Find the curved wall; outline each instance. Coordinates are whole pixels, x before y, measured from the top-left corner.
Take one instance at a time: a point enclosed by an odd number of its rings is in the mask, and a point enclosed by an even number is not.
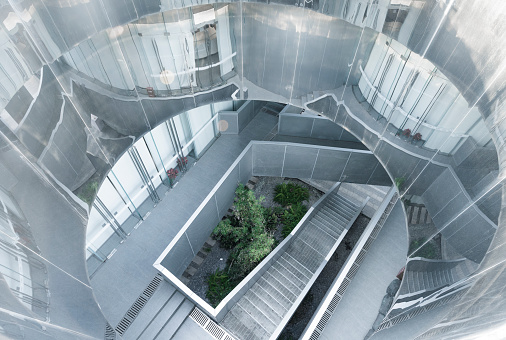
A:
[[[450,157],[420,148],[395,136],[387,121],[375,120],[355,90],[379,32],[395,39],[431,62],[458,89],[469,106],[462,113],[462,120],[452,121],[447,141],[465,118],[478,108],[497,148],[499,163],[503,160],[503,111],[505,51],[502,47],[505,31],[501,21],[506,4],[489,1],[376,1],[354,0],[301,2],[300,7],[239,1],[228,5],[230,37],[235,75],[203,86],[188,81],[187,91],[159,93],[167,97],[151,99],[137,80],[136,66],[130,63],[117,26],[139,19],[138,25],[194,20],[213,6],[186,8],[185,1],[129,1],[120,3],[99,0],[68,2],[46,0],[3,3],[1,10],[4,45],[2,60],[1,169],[0,185],[10,193],[25,214],[40,252],[36,255],[48,269],[48,289],[51,293],[50,318],[42,319],[30,311],[14,311],[6,301],[0,309],[3,322],[24,330],[27,338],[104,337],[106,321],[94,299],[86,272],[84,247],[87,207],[72,192],[97,172],[103,176],[123,151],[138,137],[173,115],[204,104],[236,98],[279,101],[305,107],[328,117],[360,139],[378,158],[392,178],[405,178],[402,195],[423,196],[440,232],[461,255],[481,265],[479,271],[466,281],[471,287],[446,317],[445,322],[465,320],[479,305],[479,312],[472,323],[461,322],[462,328],[449,330],[454,337],[502,325],[503,300],[499,298],[504,284],[504,224],[497,213],[484,214],[485,208],[499,205],[504,174],[489,164],[495,157],[480,158],[485,152],[470,143]],[[75,72],[59,58],[77,46],[105,33],[110,41],[102,46],[114,50],[113,55],[120,57],[116,68],[123,73],[124,88],[92,79],[89,75]],[[172,71],[186,75],[198,72],[191,63],[181,68]],[[92,61],[105,55],[91,49],[84,59]],[[433,314],[434,318],[424,326],[426,330],[444,316]],[[94,124],[98,120],[105,123],[107,130],[99,131]],[[215,64],[210,55],[202,61],[203,67]],[[474,181],[480,188],[475,194],[467,184]],[[145,16],[161,9],[169,11],[150,18]],[[479,297],[486,294],[499,297],[491,300]],[[444,330],[444,322],[430,331]],[[214,9],[220,11],[226,4],[218,3]],[[410,332],[401,324],[394,329]],[[21,248],[27,246],[12,238]],[[406,90],[413,79],[408,77]]]

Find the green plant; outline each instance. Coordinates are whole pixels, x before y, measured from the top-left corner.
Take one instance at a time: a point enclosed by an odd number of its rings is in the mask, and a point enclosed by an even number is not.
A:
[[[264,213],[263,211],[265,222],[265,227],[266,231],[271,232],[273,232],[276,228],[279,220],[278,216],[274,211],[274,209],[270,208],[264,208]]]
[[[395,184],[399,192],[402,190],[402,187],[405,181],[405,178],[403,177],[399,177],[394,179]]]
[[[277,226],[279,210],[264,208],[261,204],[263,197],[256,199],[255,194],[240,183],[236,191],[233,215],[221,221],[213,231],[212,236],[219,240],[221,246],[232,250],[227,261],[228,267],[224,272],[218,270],[209,276],[208,281],[209,288],[206,296],[213,306],[217,306],[222,299],[264,258],[272,251],[276,243],[269,229],[273,229]]]
[[[271,235],[267,233],[257,234],[252,240],[244,242],[239,246],[233,263],[234,267],[232,272],[234,278],[243,278],[260,262],[270,253],[273,248],[275,241]]]
[[[414,240],[410,243],[409,252],[411,254],[410,257],[422,257],[428,259],[436,259],[438,258],[436,246],[431,242],[430,241],[423,245],[425,241],[425,239],[421,238]]]
[[[309,193],[308,189],[296,184],[290,183],[283,183],[276,186],[274,190],[275,194],[274,201],[284,206],[294,204],[301,203],[305,200],[309,200]]]
[[[261,204],[265,197],[261,197],[257,200],[253,192],[247,188],[242,184],[240,184],[236,190],[236,196],[234,204],[234,215],[240,225],[247,228],[252,234],[262,234],[265,230],[265,226],[264,209]]]
[[[98,190],[98,182],[94,181],[92,181],[82,186],[80,192],[77,196],[82,200],[88,204],[90,205],[92,202],[95,195]]]
[[[213,237],[220,241],[221,246],[226,249],[231,249],[237,245],[248,233],[248,228],[239,226],[234,226],[230,219],[223,219],[218,225],[212,232]]]
[[[229,277],[225,271],[217,270],[214,273],[210,274],[207,280],[208,286],[208,290],[206,296],[213,307],[215,307],[233,290],[236,285]]]
[[[299,203],[293,205],[284,211],[282,220],[284,225],[281,233],[284,238],[288,236],[296,226],[306,213],[308,209],[305,205]]]

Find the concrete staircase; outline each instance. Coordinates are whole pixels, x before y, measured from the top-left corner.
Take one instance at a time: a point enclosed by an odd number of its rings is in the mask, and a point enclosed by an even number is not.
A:
[[[363,201],[366,197],[370,198],[363,210],[362,213],[370,218],[374,215],[375,212],[379,207],[390,187],[350,183],[342,183],[339,189],[339,194],[356,204]]]
[[[169,283],[163,281],[132,323],[123,335],[123,339],[128,340],[167,340],[172,339],[174,335],[178,330],[187,317],[194,308],[194,304],[188,300]]]
[[[408,262],[401,287],[399,291],[399,298],[402,298],[402,296],[421,292],[430,292],[445,286],[450,285],[465,278],[475,270],[473,262],[466,259],[453,260],[449,261],[419,259],[415,258]]]
[[[408,217],[408,225],[431,224],[432,220],[426,208],[423,204],[408,204],[406,208],[406,213]]]
[[[305,295],[319,273],[320,267],[327,255],[335,250],[335,246],[340,243],[349,228],[361,209],[357,205],[338,194],[332,191],[319,205],[319,209],[302,227],[300,233],[296,234],[292,242],[285,251],[257,281],[229,312],[220,324],[238,339],[244,340],[257,339],[269,339],[280,325],[287,321]]]

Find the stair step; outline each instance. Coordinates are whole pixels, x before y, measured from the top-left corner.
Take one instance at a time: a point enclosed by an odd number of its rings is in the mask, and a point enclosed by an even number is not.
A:
[[[279,263],[292,272],[296,274],[297,273],[302,274],[298,277],[306,283],[311,279],[313,273],[311,272],[306,268],[305,268],[288,254],[284,253],[278,260]]]
[[[420,272],[419,274],[419,278],[421,285],[425,290],[427,286],[428,287],[429,284],[428,277],[425,272]]]
[[[286,252],[293,257],[302,265],[309,270],[314,273],[316,271],[324,257],[323,254],[318,253],[317,251],[305,243],[300,239],[296,239],[288,248]]]
[[[265,280],[261,278],[257,281],[258,286],[266,292],[271,296],[280,304],[286,309],[287,309],[288,311],[292,304],[292,301],[287,297],[280,292],[274,287]]]
[[[450,270],[446,270],[444,271],[446,282],[449,283],[453,283],[452,274],[451,276],[451,272]]]
[[[432,272],[425,272],[424,275],[428,277],[428,279],[429,285],[424,288],[427,290],[432,290],[436,285],[435,277],[434,276]]]
[[[162,309],[165,304],[173,295],[176,291],[175,287],[174,287],[165,281],[162,281],[159,286],[150,299],[136,318],[126,331],[122,338],[127,339],[136,339],[142,333],[152,320],[154,320],[158,312]]]
[[[330,207],[333,209],[331,210],[337,211],[342,214],[346,216],[346,218],[350,218],[356,213],[354,212],[358,209],[353,209],[345,205],[341,202],[335,201],[334,199],[330,199],[326,202],[325,206]]]
[[[262,276],[259,280],[264,280],[267,282],[279,292],[284,296],[290,300],[293,303],[296,299],[298,294],[296,294],[297,291],[295,286],[294,285],[290,286],[290,288],[284,285],[284,283],[281,278],[276,277],[267,271]],[[295,292],[289,289],[291,288],[295,288]]]
[[[244,296],[250,301],[256,305],[261,309],[265,311],[265,314],[269,316],[272,320],[276,321],[278,319],[281,321],[283,317],[287,312],[285,308],[271,297],[264,291],[258,292],[259,288],[257,286],[254,291],[253,286]]]
[[[326,255],[332,248],[336,241],[336,240],[328,236],[328,234],[324,232],[317,228],[311,228],[311,225],[308,225],[299,235],[305,242],[315,249],[317,249],[322,255]]]
[[[351,219],[352,217],[355,213],[356,209],[352,210],[351,208],[347,207],[339,202],[336,202],[332,200],[328,200],[325,205],[324,207],[330,208],[333,211],[337,212],[341,215],[342,215],[347,219]]]
[[[311,220],[310,222],[309,220],[308,226],[311,226],[312,228],[316,228],[327,235],[327,237],[334,239],[335,242],[339,237],[340,233],[337,232],[338,230],[335,230],[329,229],[330,227],[323,225],[317,221],[313,220]],[[338,231],[342,232],[342,230],[340,230]]]
[[[418,276],[416,272],[408,272],[409,281],[411,282],[410,288],[410,292],[416,292],[420,290],[420,284],[418,280]]]
[[[315,216],[319,216],[323,218],[324,220],[328,220],[332,221],[340,226],[344,228],[348,223],[350,219],[346,216],[341,214],[333,208],[329,208],[328,206],[324,206],[319,210]]]
[[[171,339],[174,335],[179,329],[181,325],[191,312],[194,308],[194,304],[190,301],[185,299],[183,303],[179,307],[178,309],[168,321],[155,339],[160,340],[166,340]]]
[[[325,218],[320,215],[315,215],[313,219],[309,221],[311,223],[315,225],[316,225],[322,229],[327,232],[335,238],[338,239],[340,235],[345,228],[343,225],[326,220]]]
[[[160,311],[153,320],[142,333],[138,339],[145,340],[153,340],[166,323],[176,312],[185,299],[183,295],[179,292],[175,292],[175,293],[167,303]]]
[[[373,200],[379,201],[381,202],[386,194],[386,192],[383,192],[377,189],[373,186],[349,183],[342,183],[339,189],[339,193],[341,196],[345,196],[344,193],[349,194],[347,193],[354,194],[356,197],[364,199],[368,196]]]
[[[249,316],[264,328],[268,333],[272,334],[276,328],[277,324],[274,320],[268,317],[264,312],[264,311],[259,308],[256,305],[246,298],[242,298],[238,303],[239,306],[249,314]]]
[[[270,335],[258,324],[251,321],[247,323],[244,323],[242,319],[236,315],[242,316],[242,314],[246,312],[241,311],[237,311],[235,307],[233,307],[223,320],[221,324],[224,327],[238,339],[245,340],[259,340],[268,339]]]
[[[308,279],[304,277],[302,278],[299,276],[303,276],[298,272],[293,272],[289,269],[284,266],[278,261],[276,261],[272,266],[275,270],[292,282],[292,283],[296,285],[299,290],[303,290],[306,285],[308,281]]]
[[[358,209],[360,205],[355,203],[343,196],[335,193],[330,195],[329,194],[329,198],[338,202],[339,203],[341,203],[353,211]]]

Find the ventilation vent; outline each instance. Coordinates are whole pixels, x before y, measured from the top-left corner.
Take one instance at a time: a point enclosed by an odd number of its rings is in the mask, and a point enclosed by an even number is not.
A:
[[[234,338],[199,309],[195,307],[191,313],[190,313],[189,317],[204,329],[208,333],[216,339],[221,340],[235,340]]]
[[[116,333],[115,331],[109,323],[107,323],[106,326],[105,331],[105,335],[104,339],[107,340],[115,340],[116,338]]]
[[[161,274],[157,274],[153,279],[148,286],[133,304],[122,319],[118,324],[115,329],[122,336],[128,328],[132,323],[152,296],[162,281],[163,280]]]

